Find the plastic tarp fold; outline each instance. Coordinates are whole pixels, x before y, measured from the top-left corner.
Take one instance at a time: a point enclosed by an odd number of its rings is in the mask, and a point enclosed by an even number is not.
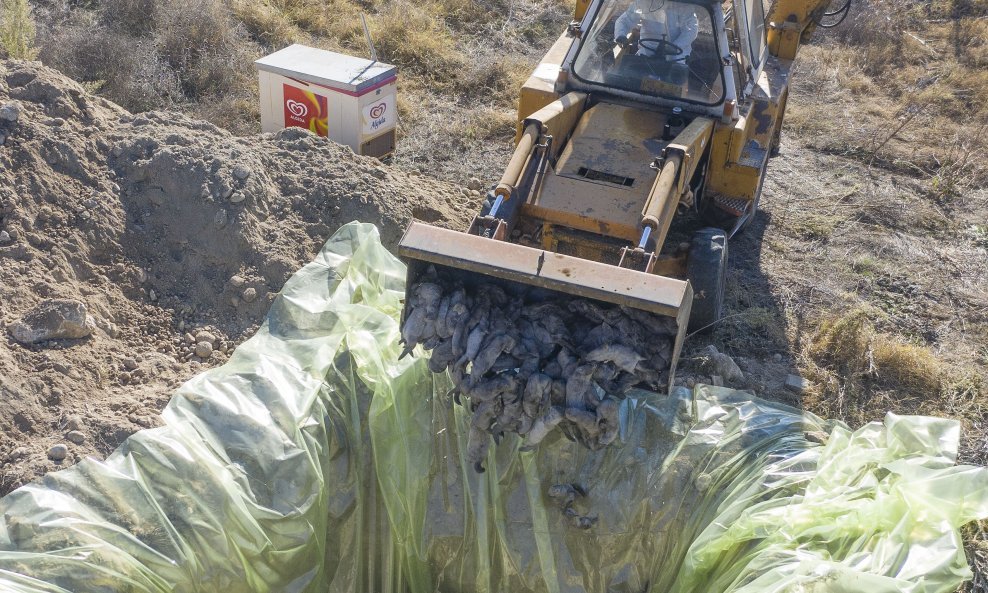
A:
[[[397,321],[403,295],[405,267],[381,246],[375,227],[356,223],[343,227],[313,260],[287,283],[261,329],[221,367],[203,373],[179,388],[164,413],[164,426],[139,432],[104,461],[87,460],[0,499],[0,591],[254,592],[527,591],[551,593],[608,592],[952,591],[969,573],[957,528],[988,515],[988,475],[984,469],[955,465],[960,426],[954,421],[893,415],[856,431],[741,392],[707,387],[665,395],[634,391],[622,405],[620,439],[601,451],[590,452],[555,432],[536,451],[521,453],[512,437],[493,448],[482,475],[465,461],[468,416],[447,397],[448,378],[429,374],[422,359],[398,360]],[[574,504],[599,520],[591,530],[575,529],[546,492],[552,484],[579,484],[587,493]],[[806,436],[822,432],[830,435],[821,446]]]

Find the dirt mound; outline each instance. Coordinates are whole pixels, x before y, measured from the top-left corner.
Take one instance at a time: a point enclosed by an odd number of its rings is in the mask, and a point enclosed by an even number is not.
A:
[[[90,455],[105,455],[136,429],[153,425],[170,389],[206,365],[221,364],[233,346],[256,328],[275,293],[340,225],[356,219],[377,224],[386,245],[394,245],[410,217],[462,229],[477,207],[460,188],[422,177],[409,176],[296,128],[271,135],[236,137],[210,124],[170,112],[132,115],[39,63],[0,62],[0,315],[4,326],[0,354],[0,495],[39,475]],[[74,340],[51,340],[26,347],[7,328],[47,299],[73,299],[84,304],[96,327],[91,336]],[[48,450],[58,443],[68,445],[65,461],[54,462]],[[213,352],[205,359],[194,355],[202,341],[210,343]]]

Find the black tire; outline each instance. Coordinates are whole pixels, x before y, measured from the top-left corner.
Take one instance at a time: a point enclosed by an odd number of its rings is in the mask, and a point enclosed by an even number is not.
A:
[[[728,256],[728,249],[726,233],[723,229],[710,227],[699,230],[694,234],[687,260],[686,274],[694,293],[688,331],[694,332],[708,327],[722,318]]]

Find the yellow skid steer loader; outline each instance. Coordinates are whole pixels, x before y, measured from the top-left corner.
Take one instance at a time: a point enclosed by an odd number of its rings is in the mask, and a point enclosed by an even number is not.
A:
[[[729,240],[755,217],[770,155],[777,150],[795,54],[827,12],[830,0],[776,0],[766,15],[762,0],[578,0],[574,19],[520,90],[517,148],[496,186],[466,232],[453,232],[413,221],[399,244],[399,253],[409,264],[408,290],[420,284],[424,275],[450,274],[467,283],[495,283],[506,289],[523,286],[655,314],[669,319],[673,342],[662,377],[671,386],[687,327],[697,331],[721,319]],[[682,235],[684,221],[700,219],[708,225],[694,232],[691,241],[667,241],[671,230]]]

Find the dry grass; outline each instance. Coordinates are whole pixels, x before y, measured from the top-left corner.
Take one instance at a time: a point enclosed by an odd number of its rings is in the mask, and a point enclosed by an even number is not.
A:
[[[984,130],[988,115],[988,18],[988,4],[982,0],[949,0],[938,2],[863,0],[841,28],[802,51],[794,84],[795,108],[789,113],[789,122],[797,132],[818,135],[817,148],[867,159],[872,164],[926,178],[930,194],[946,205],[988,181],[988,135]],[[844,125],[829,126],[821,120],[821,111],[837,115]]]

